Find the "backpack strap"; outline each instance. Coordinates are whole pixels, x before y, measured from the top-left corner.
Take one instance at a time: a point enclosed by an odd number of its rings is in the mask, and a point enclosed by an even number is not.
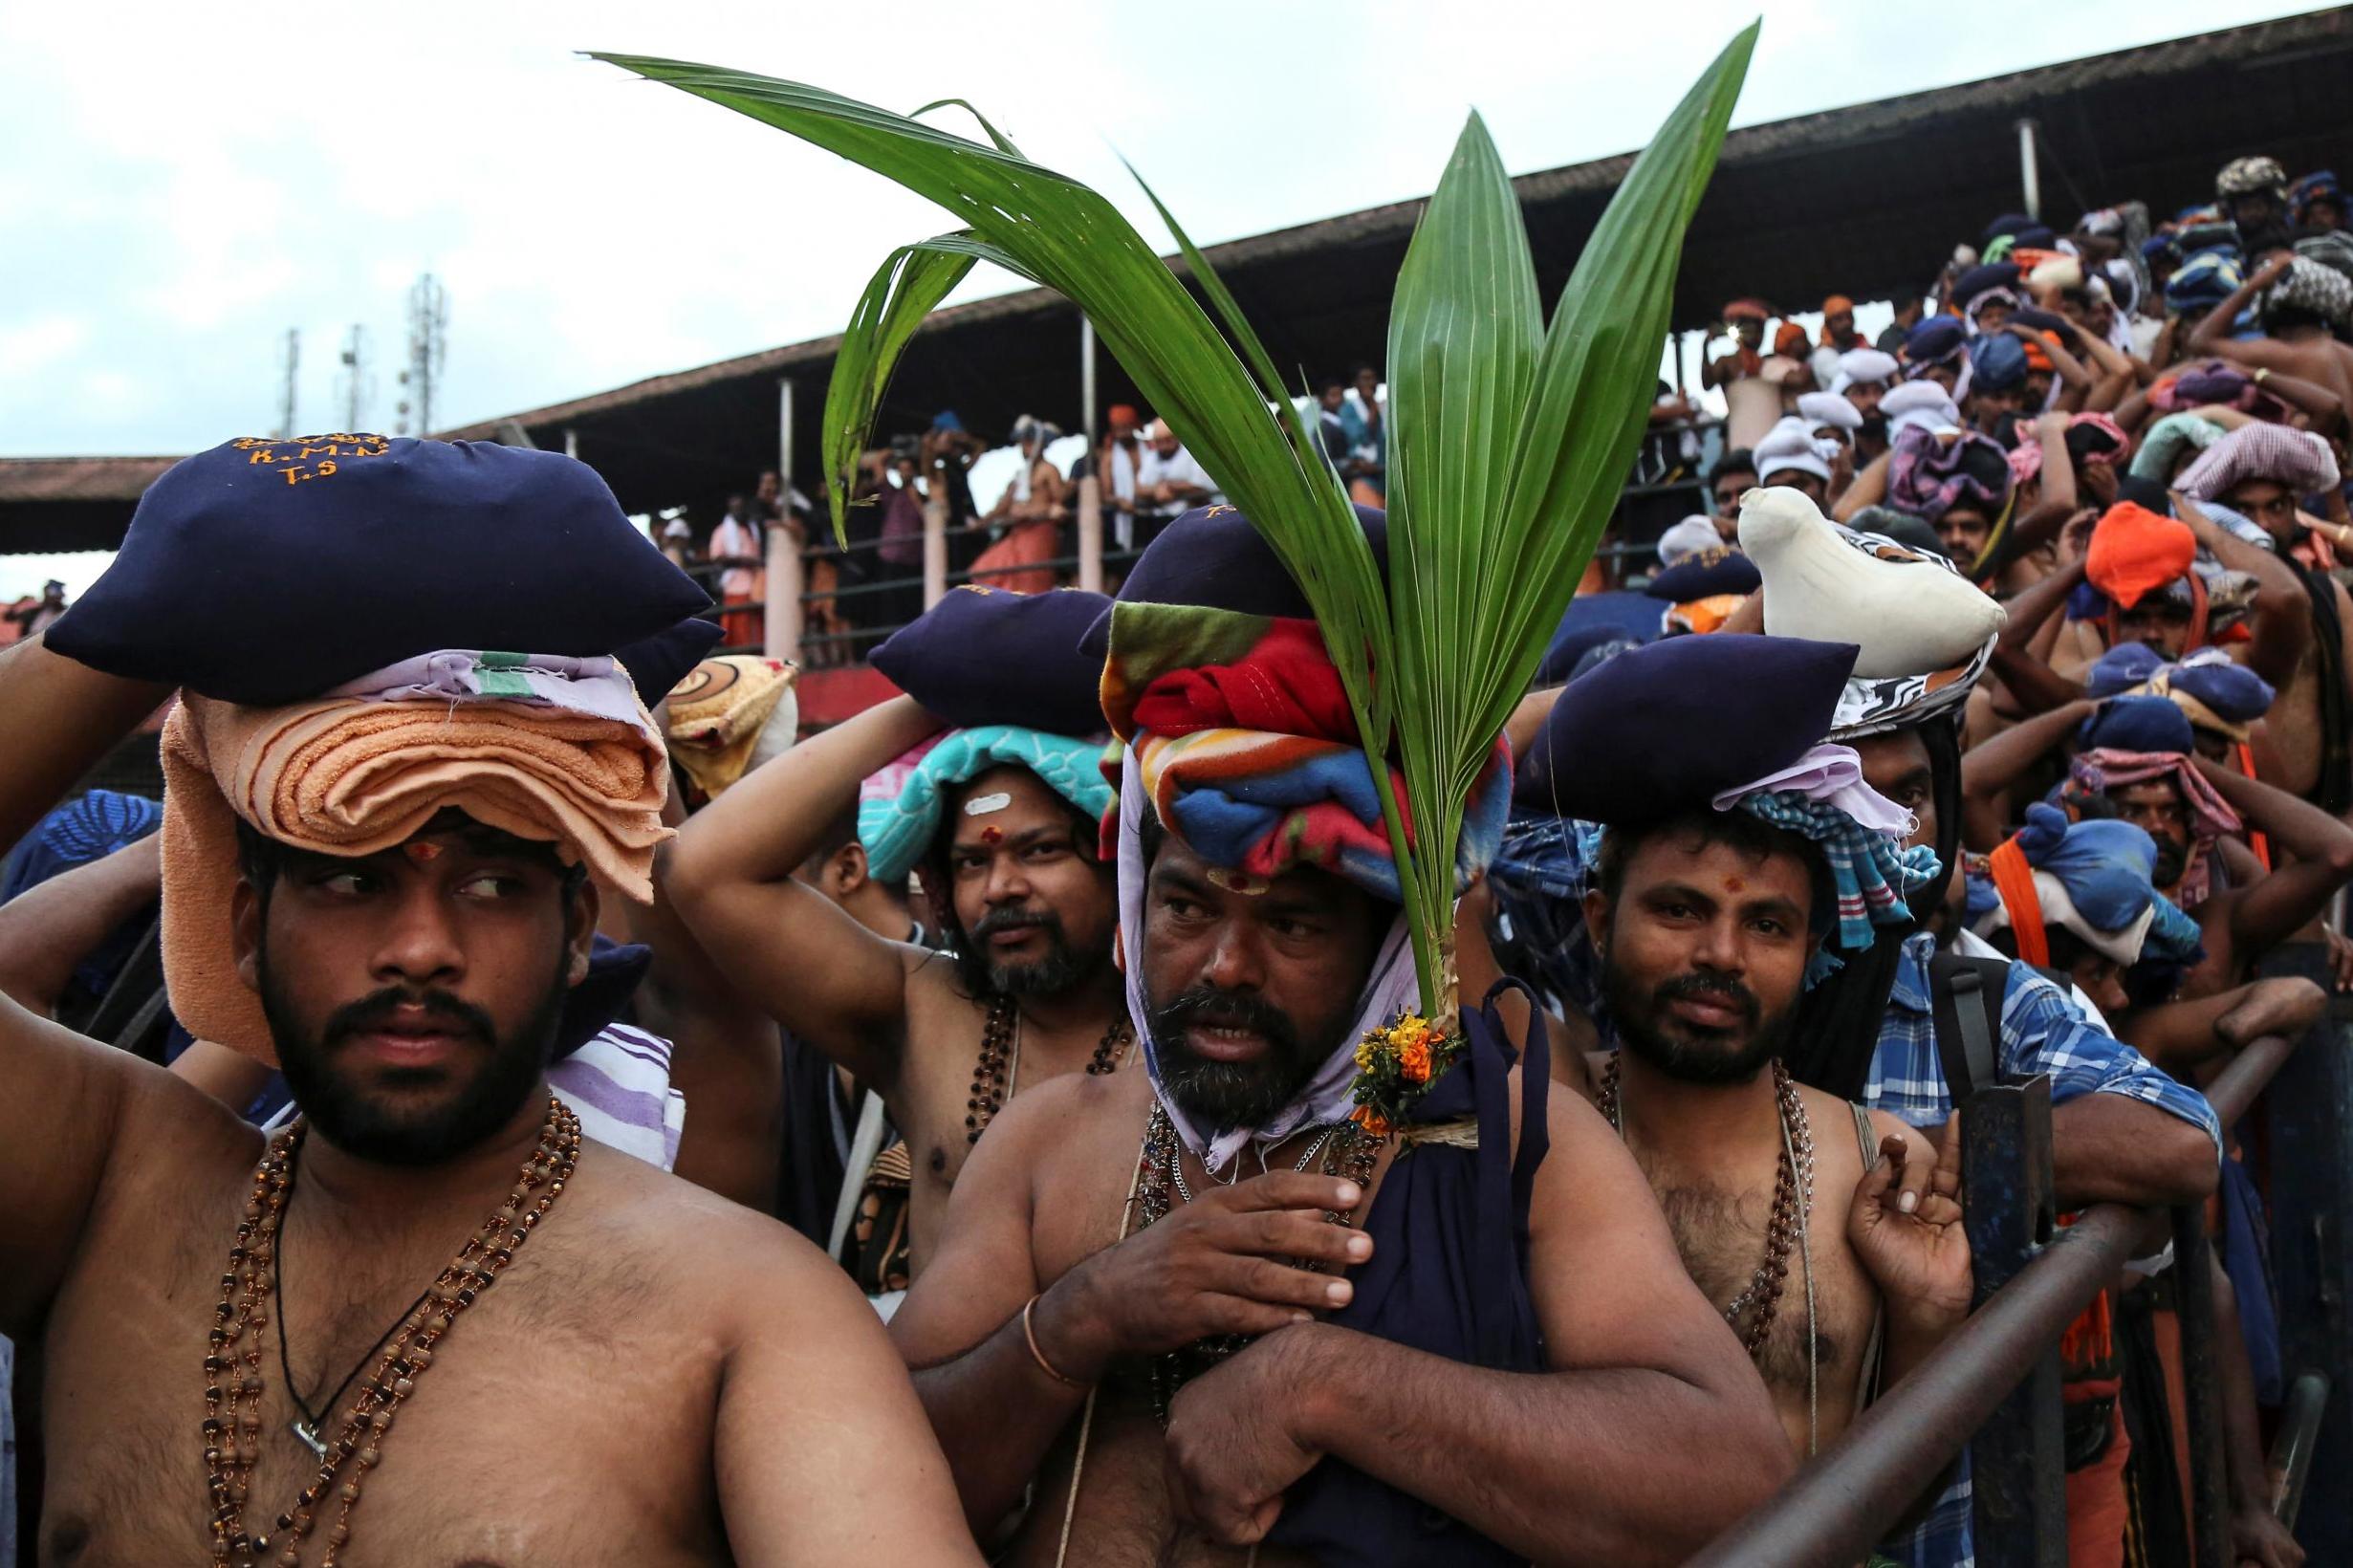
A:
[[[1999,1080],[1997,1044],[2009,963],[2002,959],[1971,958],[1948,952],[1938,954],[1929,965],[1929,979],[1934,1033],[1941,1065],[1955,1107],[1965,1102],[1977,1090]]]

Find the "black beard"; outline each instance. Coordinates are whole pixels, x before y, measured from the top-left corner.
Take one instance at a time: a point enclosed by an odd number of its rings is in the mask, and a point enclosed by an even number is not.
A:
[[[1006,908],[988,912],[958,945],[958,966],[969,991],[975,995],[994,994],[1016,997],[1053,997],[1063,995],[1097,977],[1108,957],[1101,951],[1079,953],[1068,940],[1058,915],[1052,911]],[[1048,951],[1040,960],[1017,965],[992,963],[985,939],[997,932],[1036,927],[1047,936]]]
[[[1154,1045],[1163,1089],[1193,1122],[1215,1130],[1261,1125],[1291,1103],[1338,1044],[1338,1038],[1304,1044],[1290,1015],[1254,996],[1199,986],[1147,1011],[1146,1025]],[[1242,1063],[1213,1061],[1198,1056],[1190,1046],[1187,1030],[1195,1025],[1247,1029],[1265,1037],[1269,1049],[1255,1060]]]
[[[2168,839],[2158,839],[2156,859],[2152,870],[2152,884],[2160,889],[2172,888],[2187,872],[2188,851],[2178,844]]]
[[[511,1036],[501,1039],[488,1013],[443,991],[389,987],[335,1011],[315,1040],[304,1035],[294,1022],[272,979],[265,951],[258,956],[260,998],[294,1103],[322,1138],[348,1154],[379,1164],[414,1167],[440,1164],[483,1143],[508,1124],[531,1097],[553,1055],[568,986],[569,953],[563,955],[547,995]],[[337,1069],[336,1056],[341,1042],[381,1023],[394,1007],[420,1006],[436,1020],[490,1047],[483,1067],[445,1103],[422,1115],[398,1111],[373,1099]]]
[[[1781,1049],[1790,1030],[1791,1013],[1787,1011],[1766,1019],[1754,993],[1733,977],[1704,969],[1664,982],[1645,995],[1617,969],[1604,965],[1603,985],[1612,1021],[1622,1044],[1646,1064],[1676,1080],[1700,1086],[1721,1086],[1750,1081]],[[1703,996],[1740,1008],[1747,1019],[1745,1035],[1738,1030],[1701,1030],[1689,1025],[1661,1021],[1667,1005],[1674,1000]],[[1729,1053],[1719,1047],[1732,1044]]]

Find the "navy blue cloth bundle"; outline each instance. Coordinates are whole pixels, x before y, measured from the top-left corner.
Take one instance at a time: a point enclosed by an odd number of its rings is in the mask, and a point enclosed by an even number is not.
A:
[[[1795,762],[1826,735],[1860,650],[1856,645],[1732,633],[1669,639],[1621,653],[1566,686],[1515,773],[1514,803],[1564,817],[1610,824],[1633,824],[1666,817]]]
[[[708,606],[710,599],[634,526],[593,468],[557,453],[475,443],[341,434],[277,440],[243,437],[175,464],[142,496],[116,562],[47,634],[50,648],[112,675],[183,685],[211,698],[258,707],[293,703],[418,653],[452,647],[598,656],[660,633]]]
[[[1304,595],[1274,551],[1237,507],[1221,504],[1188,510],[1162,531],[1129,571],[1116,598],[1124,602],[1205,606],[1256,616],[1312,620],[1314,613]],[[1354,509],[1383,583],[1388,578],[1385,512],[1361,505]],[[1081,645],[1099,672],[1107,655],[1111,618],[1106,604],[1097,621],[1087,629]]]
[[[1721,548],[1705,551],[1665,569],[1651,578],[1645,593],[1652,599],[1684,603],[1723,594],[1747,595],[1761,587],[1761,574],[1752,558],[1737,551]]]
[[[960,729],[1007,724],[1064,736],[1088,736],[1106,730],[1099,696],[1102,660],[1084,655],[1080,648],[1097,621],[1106,616],[1112,600],[1100,594],[1067,588],[1031,596],[973,584],[956,589],[872,651],[872,665],[946,723]]]
[[[2083,722],[2078,735],[2081,750],[2105,749],[2129,751],[2189,754],[2195,747],[2190,722],[2179,707],[2167,698],[2156,696],[2120,696],[2109,701]]]

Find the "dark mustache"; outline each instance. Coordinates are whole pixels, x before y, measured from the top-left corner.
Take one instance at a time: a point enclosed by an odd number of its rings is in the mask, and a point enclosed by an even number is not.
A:
[[[1762,1011],[1754,994],[1734,977],[1715,971],[1700,970],[1662,983],[1653,991],[1655,1004],[1663,1005],[1681,1000],[1706,999],[1737,1008],[1753,1025]]]
[[[396,1013],[403,1009],[421,1010],[430,1021],[488,1046],[495,1039],[495,1026],[488,1013],[443,990],[389,987],[338,1009],[327,1020],[320,1038],[330,1047],[353,1036],[389,1027]]]
[[[1059,919],[1050,911],[1007,907],[991,910],[971,927],[970,934],[973,940],[978,941],[1004,931],[1036,928],[1059,931]]]
[[[1261,1035],[1276,1048],[1286,1051],[1296,1044],[1296,1030],[1288,1014],[1260,997],[1201,986],[1181,993],[1166,1004],[1150,1012],[1149,1024],[1155,1040],[1169,1039],[1193,1026],[1248,1031]]]

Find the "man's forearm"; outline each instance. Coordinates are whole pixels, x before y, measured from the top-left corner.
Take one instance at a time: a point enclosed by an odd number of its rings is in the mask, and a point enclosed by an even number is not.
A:
[[[985,1340],[947,1361],[912,1369],[915,1387],[953,1473],[967,1519],[983,1537],[1018,1504],[1053,1445],[1089,1392],[1048,1377],[1031,1355],[1020,1317],[1016,1314]]]
[[[1300,1335],[1303,1443],[1389,1483],[1538,1564],[1678,1564],[1769,1494],[1792,1468],[1792,1455],[1772,1424],[1729,1418],[1723,1397],[1666,1371],[1636,1367],[1534,1373],[1483,1370],[1341,1328],[1304,1324],[1284,1334]]]
[[[43,1017],[53,1013],[77,965],[120,926],[160,897],[159,843],[153,835],[93,862],[76,868],[26,892],[0,908],[0,991]]]
[[[2052,1115],[2054,1183],[2059,1207],[2072,1209],[2098,1202],[2119,1202],[2137,1206],[2170,1205],[2201,1200],[2212,1192],[2218,1181],[2218,1148],[2206,1129],[2158,1107],[2120,1094],[2094,1092],[2054,1107]]]
[[[19,742],[6,749],[6,762],[0,762],[0,843],[14,843],[84,774],[170,695],[169,686],[112,677],[48,650],[39,639],[15,643],[0,654],[0,708]]]
[[[790,878],[819,846],[829,825],[853,799],[862,779],[940,729],[939,722],[909,698],[889,700],[804,743],[751,773],[689,822],[669,854],[667,881],[684,898],[715,882],[777,882]]]

